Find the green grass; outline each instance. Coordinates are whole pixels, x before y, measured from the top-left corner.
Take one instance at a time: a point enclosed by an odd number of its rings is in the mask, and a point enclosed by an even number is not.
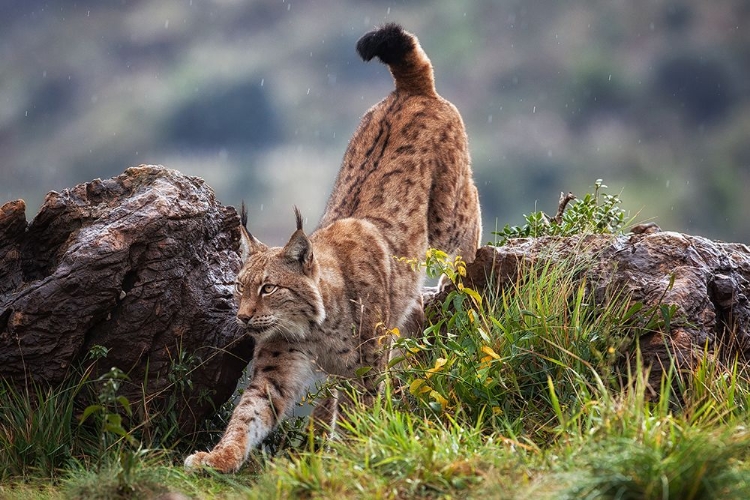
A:
[[[74,401],[84,383],[72,381],[60,388],[52,388],[34,384],[21,391],[15,389],[4,381],[0,381],[0,462],[0,481],[5,481],[12,477],[22,479],[40,477],[56,478],[61,470],[72,462],[75,445],[80,439],[74,419]]]
[[[106,427],[108,413],[90,410],[89,418],[100,418],[86,433],[79,424],[72,400],[86,382],[73,383],[58,391],[36,388],[33,394],[3,386],[0,424],[1,498],[152,498],[170,490],[196,498],[613,498],[750,498],[749,433],[745,428],[750,400],[750,376],[740,363],[723,363],[717,355],[706,352],[693,371],[666,370],[656,399],[648,385],[648,372],[637,357],[637,339],[659,311],[636,307],[614,290],[606,304],[591,304],[582,272],[586,262],[555,267],[538,265],[510,288],[488,298],[467,289],[455,291],[435,314],[424,338],[398,340],[405,357],[384,376],[385,391],[372,408],[355,408],[341,424],[338,437],[320,446],[309,445],[306,426],[294,421],[284,426],[274,438],[276,456],[255,452],[249,465],[236,475],[188,474],[182,470],[180,453],[164,449],[150,450]],[[438,254],[433,265],[454,267],[453,279],[459,279],[461,263],[447,262]],[[115,394],[104,394],[98,401],[112,400]]]
[[[354,407],[340,423],[336,438],[320,444],[303,420],[286,421],[238,474],[186,473],[181,465],[186,449],[206,448],[204,443],[179,442],[168,414],[145,415],[145,422],[165,421],[165,432],[143,433],[144,423],[120,418],[135,413],[117,391],[124,375],[116,369],[91,382],[86,371],[74,374],[62,388],[32,387],[24,391],[0,382],[0,499],[43,498],[154,498],[169,491],[195,498],[485,498],[750,499],[750,434],[746,427],[750,411],[750,373],[745,365],[707,349],[690,371],[667,365],[658,388],[649,386],[649,370],[639,358],[638,339],[645,332],[668,331],[676,310],[667,303],[647,308],[614,289],[595,301],[586,278],[587,261],[578,257],[551,267],[541,259],[521,271],[516,282],[492,294],[481,295],[460,285],[466,264],[434,250],[423,264],[431,274],[444,273],[457,287],[432,313],[423,337],[396,340],[401,353],[383,377],[384,391],[371,408]],[[617,231],[623,219],[614,197],[586,198],[563,224]],[[506,237],[524,236],[525,230],[506,230]],[[93,356],[106,359],[106,351]]]

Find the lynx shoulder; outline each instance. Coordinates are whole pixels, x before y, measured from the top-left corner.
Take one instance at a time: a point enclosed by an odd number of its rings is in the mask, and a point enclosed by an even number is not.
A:
[[[235,410],[222,438],[211,452],[198,452],[185,459],[186,467],[210,466],[226,473],[239,469],[251,449],[259,444],[319,376],[325,374],[346,378],[358,388],[361,400],[366,402],[378,393],[377,380],[388,359],[387,330],[396,327],[404,332],[412,316],[421,314],[422,276],[392,257],[421,258],[430,246],[473,259],[482,234],[478,199],[472,177],[465,128],[456,108],[436,93],[431,63],[414,36],[393,23],[364,35],[357,44],[357,51],[366,62],[376,57],[388,66],[395,81],[395,90],[366,113],[351,140],[319,227],[308,236],[304,231],[302,215],[296,210],[296,229],[284,247],[267,247],[245,230],[243,241],[244,265],[237,278],[238,322],[256,341],[250,382]],[[312,417],[328,427],[334,426],[340,406],[351,402],[337,393],[317,405]]]

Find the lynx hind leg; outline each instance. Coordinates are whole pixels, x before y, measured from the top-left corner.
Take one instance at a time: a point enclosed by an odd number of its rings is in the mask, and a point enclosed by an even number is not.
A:
[[[470,178],[459,184],[455,191],[443,192],[437,190],[433,192],[428,214],[429,246],[445,251],[451,255],[459,255],[467,262],[473,262],[477,250],[481,244],[481,215],[477,189]]]
[[[312,424],[315,436],[323,438],[335,436],[336,422],[338,415],[338,390],[330,390],[328,395],[316,402],[311,415]]]
[[[366,405],[371,406],[372,402],[372,397],[363,398],[363,394],[368,392],[355,389],[355,385],[344,388],[339,388],[332,390],[330,395],[317,403],[311,416],[314,433],[316,438],[327,439],[336,439],[341,432],[340,421],[345,419],[349,412],[358,406]],[[352,397],[352,392],[356,392],[356,396]]]
[[[474,262],[477,250],[481,246],[482,228],[482,224],[481,213],[477,189],[473,183],[468,183],[464,185],[464,190],[460,195],[460,199],[458,213],[458,233],[456,250],[456,254],[461,256],[467,262]]]
[[[348,416],[353,412],[369,409],[373,406],[376,397],[381,391],[383,371],[387,354],[383,353],[378,359],[376,365],[362,377],[341,379],[336,385],[330,389],[326,397],[320,399],[316,402],[311,416],[313,428],[317,436],[326,437],[330,439],[334,439],[345,431],[345,425],[342,429],[341,422],[347,420]]]
[[[410,337],[418,335],[423,331],[425,322],[424,307],[424,291],[422,291],[417,299],[415,299],[405,312],[404,317],[400,324],[399,330],[403,336]],[[391,355],[389,359],[393,357],[393,349],[391,349]]]

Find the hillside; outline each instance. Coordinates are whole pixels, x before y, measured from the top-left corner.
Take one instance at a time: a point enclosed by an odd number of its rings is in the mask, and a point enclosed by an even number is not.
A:
[[[458,106],[466,120],[485,217],[486,238],[497,225],[521,223],[520,214],[539,209],[553,211],[560,190],[585,193],[597,178],[603,178],[613,192],[622,191],[638,221],[654,217],[661,227],[731,241],[750,241],[750,226],[744,216],[750,209],[744,190],[750,181],[750,10],[742,0],[630,3],[481,0],[463,4],[447,1],[202,1],[188,0],[101,2],[89,1],[32,2],[4,1],[0,25],[0,200],[27,199],[31,218],[46,193],[97,177],[109,178],[138,163],[157,163],[205,178],[225,204],[248,200],[253,231],[270,242],[284,237],[292,223],[291,206],[296,203],[312,221],[317,221],[347,142],[361,115],[391,89],[391,79],[382,65],[361,63],[353,48],[360,34],[385,21],[398,21],[417,34],[435,66],[439,92]]]

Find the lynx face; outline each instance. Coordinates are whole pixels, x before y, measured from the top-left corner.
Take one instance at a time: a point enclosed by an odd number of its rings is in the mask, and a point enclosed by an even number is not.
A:
[[[292,236],[288,244],[284,247],[268,248],[255,240],[245,242],[250,252],[238,277],[235,288],[238,304],[237,321],[258,341],[280,338],[289,341],[305,340],[312,327],[320,325],[325,318],[325,311],[318,284],[318,269],[312,251],[312,245],[300,227]]]

